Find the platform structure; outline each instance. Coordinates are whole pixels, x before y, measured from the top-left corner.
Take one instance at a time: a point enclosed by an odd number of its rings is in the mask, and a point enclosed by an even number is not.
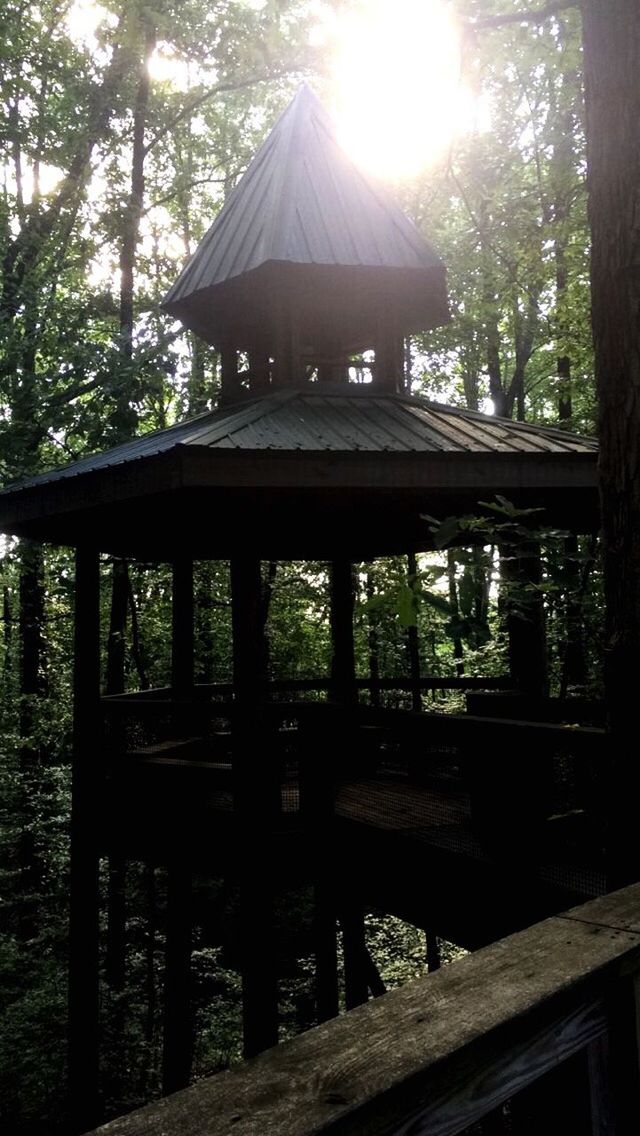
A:
[[[166,309],[217,348],[221,359],[220,405],[211,412],[19,484],[0,493],[0,528],[7,533],[76,548],[75,681],[70,952],[71,1090],[78,1131],[98,1120],[99,986],[98,866],[101,854],[161,858],[169,870],[164,1089],[177,1089],[188,1079],[186,1008],[189,949],[187,895],[193,866],[232,870],[240,888],[245,1051],[252,1055],[277,1041],[277,995],[271,930],[273,894],[293,862],[316,887],[318,1016],[336,1012],[335,927],[341,909],[346,942],[353,941],[352,1005],[366,996],[360,921],[349,916],[373,902],[475,945],[603,890],[598,810],[582,807],[581,769],[603,742],[598,730],[568,732],[558,725],[509,726],[476,716],[377,715],[359,704],[354,661],[352,564],[380,556],[427,551],[433,538],[425,516],[462,515],[496,493],[540,512],[541,521],[585,533],[597,528],[596,445],[561,430],[522,424],[427,402],[407,391],[402,345],[407,334],[436,326],[447,318],[444,265],[419,232],[379,187],[368,181],[341,152],[327,116],[310,90],[303,87],[264,144],[167,298]],[[100,555],[173,565],[172,681],[168,690],[104,698],[100,688]],[[276,702],[262,670],[261,561],[323,560],[330,566],[333,660],[326,706]],[[204,558],[230,561],[234,686],[225,698],[194,685],[193,562]],[[512,652],[512,681],[531,695],[540,694],[540,652],[530,644]],[[554,802],[569,761],[575,802],[558,811]],[[338,859],[353,865],[340,895],[331,865]],[[586,817],[578,833],[556,819],[574,810]],[[369,383],[355,382],[354,358],[368,367]],[[407,880],[438,880],[428,895]]]

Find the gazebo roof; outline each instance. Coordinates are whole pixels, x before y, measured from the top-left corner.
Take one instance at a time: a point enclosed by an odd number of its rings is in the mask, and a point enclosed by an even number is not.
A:
[[[299,305],[299,321],[305,338],[317,345],[328,326],[337,339],[355,350],[368,345],[381,307],[393,308],[403,332],[425,330],[448,320],[444,264],[383,187],[366,176],[351,162],[338,143],[330,117],[309,87],[304,84],[281,116],[165,299],[164,307],[207,341],[218,345],[230,341],[242,347],[267,334],[276,317],[277,302],[293,300]]]
[[[476,509],[478,500],[498,491],[522,503],[545,507],[544,520],[580,527],[597,524],[596,443],[556,429],[513,422],[401,395],[373,393],[364,386],[328,388],[318,383],[299,390],[281,391],[231,408],[215,411],[31,479],[0,493],[0,525],[5,531],[64,544],[92,543],[111,553],[169,559],[179,547],[198,556],[227,556],[243,547],[254,547],[264,558],[329,558],[340,549],[357,558],[429,545],[430,536],[422,513],[448,514]]]

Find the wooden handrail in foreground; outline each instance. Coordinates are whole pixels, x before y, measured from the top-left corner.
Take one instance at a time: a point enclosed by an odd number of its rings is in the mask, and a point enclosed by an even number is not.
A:
[[[640,1113],[637,1018],[640,965],[640,883],[533,926],[314,1029],[231,1070],[203,1080],[189,1088],[99,1128],[100,1136],[392,1136],[453,1136],[581,1050],[588,1059],[593,1134],[636,1132]]]

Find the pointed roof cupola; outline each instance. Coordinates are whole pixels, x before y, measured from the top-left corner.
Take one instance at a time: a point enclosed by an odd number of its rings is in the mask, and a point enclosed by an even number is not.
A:
[[[376,349],[375,384],[388,390],[400,389],[403,336],[440,325],[448,319],[444,263],[383,188],[356,168],[338,144],[332,121],[310,88],[304,84],[277,122],[164,301],[165,309],[222,352],[225,402],[242,395],[243,380],[236,372],[237,351],[248,352],[253,393],[281,387],[302,385],[311,377],[346,381],[348,355],[369,348]]]

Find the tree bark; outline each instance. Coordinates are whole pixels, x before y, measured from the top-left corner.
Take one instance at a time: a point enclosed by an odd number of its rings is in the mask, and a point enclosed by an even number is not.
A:
[[[24,302],[23,286],[27,277],[38,263],[59,220],[85,187],[90,171],[90,161],[93,151],[107,130],[121,84],[127,75],[131,63],[129,47],[124,38],[116,44],[102,83],[92,91],[87,112],[86,127],[80,134],[78,143],[60,188],[45,211],[32,211],[25,223],[6,249],[2,267],[3,289],[0,299],[0,321],[13,318]],[[122,17],[119,33],[126,18]]]
[[[410,624],[406,630],[406,641],[412,687],[412,710],[417,711],[422,711],[422,693],[420,685],[421,675],[420,642],[417,624]],[[412,590],[416,588],[418,570],[416,553],[412,552],[407,555],[407,583]]]
[[[636,834],[640,768],[629,740],[635,736],[637,689],[636,675],[640,634],[640,155],[637,130],[640,119],[640,84],[637,77],[640,54],[640,4],[633,0],[583,0],[584,63],[587,121],[589,212],[592,237],[592,317],[599,403],[600,489],[602,510],[606,612],[606,655],[605,686],[611,733],[612,837],[615,833],[615,881],[637,877],[639,864]]]

